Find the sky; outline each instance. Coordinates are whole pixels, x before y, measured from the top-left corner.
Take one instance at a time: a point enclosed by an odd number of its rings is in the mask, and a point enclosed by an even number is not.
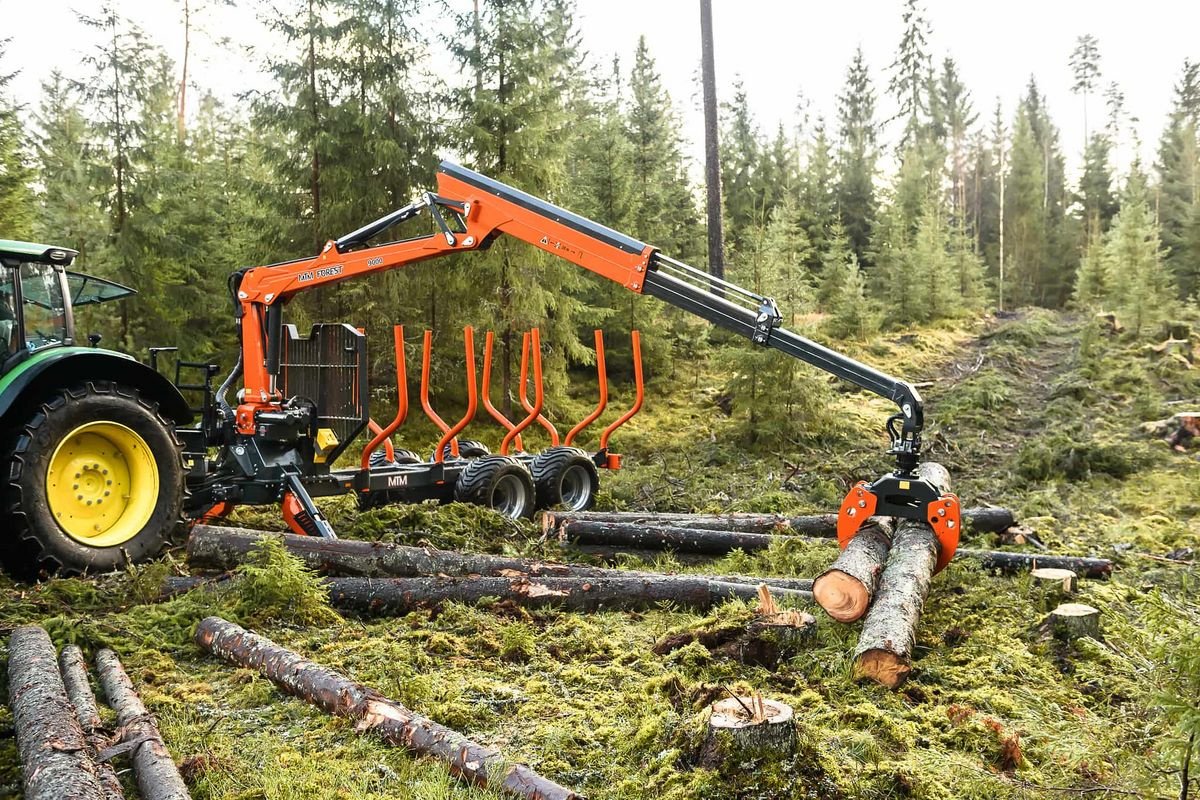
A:
[[[952,55],[983,119],[989,121],[998,101],[1008,122],[1032,73],[1045,93],[1072,170],[1077,168],[1084,141],[1083,100],[1071,93],[1070,54],[1078,36],[1087,32],[1099,38],[1103,83],[1116,82],[1125,94],[1128,115],[1138,120],[1142,160],[1149,163],[1170,106],[1172,90],[1185,58],[1200,60],[1200,1],[1184,0],[1013,0],[985,3],[967,0],[925,0],[926,15],[932,26],[931,49],[937,59]],[[885,94],[887,71],[901,33],[901,0],[844,0],[838,2],[798,0],[713,0],[715,52],[719,99],[729,99],[735,79],[743,82],[750,106],[764,132],[773,133],[778,125],[794,126],[802,97],[812,120],[821,115],[832,123],[836,96],[855,48],[862,45],[880,96]],[[639,36],[644,35],[678,111],[691,156],[702,160],[702,120],[697,83],[700,48],[698,0],[576,0],[583,45],[596,63],[608,63],[614,55],[628,68]],[[56,68],[70,77],[87,77],[80,57],[92,47],[95,34],[77,21],[77,14],[97,14],[103,0],[0,0],[1,36],[12,36],[5,69],[23,69],[12,86],[20,101],[36,107],[40,83]],[[238,0],[238,9],[213,8],[203,22],[210,34],[194,41],[194,77],[221,97],[233,100],[240,91],[267,86],[257,67],[258,54],[272,42],[259,20],[270,4],[253,0]],[[178,61],[182,51],[181,0],[124,0],[120,8]],[[1088,107],[1092,130],[1105,119],[1103,97],[1092,97]],[[1126,164],[1136,150],[1129,136],[1118,158]],[[881,117],[892,112],[886,97],[881,104]],[[447,0],[468,10],[472,0]],[[227,46],[215,43],[218,36],[229,38]]]

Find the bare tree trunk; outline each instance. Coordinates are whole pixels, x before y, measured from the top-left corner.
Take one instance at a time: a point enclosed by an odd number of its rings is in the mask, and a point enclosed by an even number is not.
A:
[[[21,626],[12,631],[8,647],[9,704],[12,710],[22,768],[25,800],[104,800],[105,796],[87,752],[87,743],[68,697],[56,662],[54,646],[46,632],[38,626]]]
[[[190,0],[183,0],[184,44],[177,114],[177,133],[180,146],[184,144],[186,132],[185,118],[186,110],[186,98],[190,49],[191,15]]]
[[[705,128],[705,151],[707,202],[707,231],[710,275],[721,280],[724,276],[722,207],[717,105],[711,0],[700,0],[702,47],[702,75]]]
[[[64,647],[59,657],[59,664],[68,697],[74,709],[90,754],[96,767],[96,773],[106,800],[124,800],[124,792],[114,770],[109,763],[99,761],[98,757],[110,744],[109,736],[99,716],[96,700],[89,682],[86,663],[80,648],[74,645]]]
[[[153,717],[146,709],[114,652],[105,648],[96,654],[97,673],[109,705],[116,712],[124,743],[138,742],[132,749],[132,759],[139,789],[142,800],[190,800],[190,794],[170,754],[167,750]]]
[[[525,765],[508,762],[500,753],[476,743],[341,675],[219,617],[207,617],[196,629],[195,640],[201,648],[229,662],[257,670],[284,691],[308,701],[329,713],[356,720],[356,730],[373,732],[387,742],[439,760],[449,765],[452,771],[468,781],[532,800],[582,800],[581,795],[542,777]]]

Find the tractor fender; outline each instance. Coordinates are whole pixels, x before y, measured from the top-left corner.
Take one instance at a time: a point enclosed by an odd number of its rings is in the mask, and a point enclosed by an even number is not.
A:
[[[158,404],[159,411],[178,425],[191,423],[192,413],[184,397],[168,379],[148,366],[125,354],[96,348],[60,347],[39,353],[35,353],[0,379],[0,421],[5,421],[10,412],[26,413],[32,405],[43,401],[51,393],[67,386],[90,380],[112,381],[137,389],[143,397]]]

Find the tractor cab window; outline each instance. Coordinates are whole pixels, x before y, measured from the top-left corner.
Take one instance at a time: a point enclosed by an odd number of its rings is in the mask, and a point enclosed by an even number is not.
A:
[[[6,356],[15,354],[23,344],[18,337],[18,327],[16,318],[15,293],[15,277],[17,270],[13,267],[5,265],[0,265],[0,349]]]
[[[51,265],[34,263],[23,263],[20,268],[21,292],[23,304],[23,315],[26,349],[35,350],[45,346],[63,343],[67,336],[66,325],[66,316],[59,273]]]

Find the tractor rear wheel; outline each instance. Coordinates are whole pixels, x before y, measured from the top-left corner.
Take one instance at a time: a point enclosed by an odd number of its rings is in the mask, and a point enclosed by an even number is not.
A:
[[[5,542],[0,543],[0,552],[10,570],[27,575],[39,571],[73,573],[109,571],[157,555],[179,523],[184,491],[182,449],[170,423],[158,413],[156,405],[142,398],[134,388],[96,380],[72,387],[44,402],[18,430],[8,454],[9,472],[4,487]]]
[[[599,477],[596,465],[585,451],[575,447],[557,446],[536,455],[530,467],[535,485],[538,509],[560,507],[570,511],[585,511],[594,505],[599,488]]]
[[[459,476],[455,488],[455,500],[487,507],[513,519],[532,516],[535,509],[535,493],[532,477],[524,465],[509,456],[488,456],[473,459]]]

